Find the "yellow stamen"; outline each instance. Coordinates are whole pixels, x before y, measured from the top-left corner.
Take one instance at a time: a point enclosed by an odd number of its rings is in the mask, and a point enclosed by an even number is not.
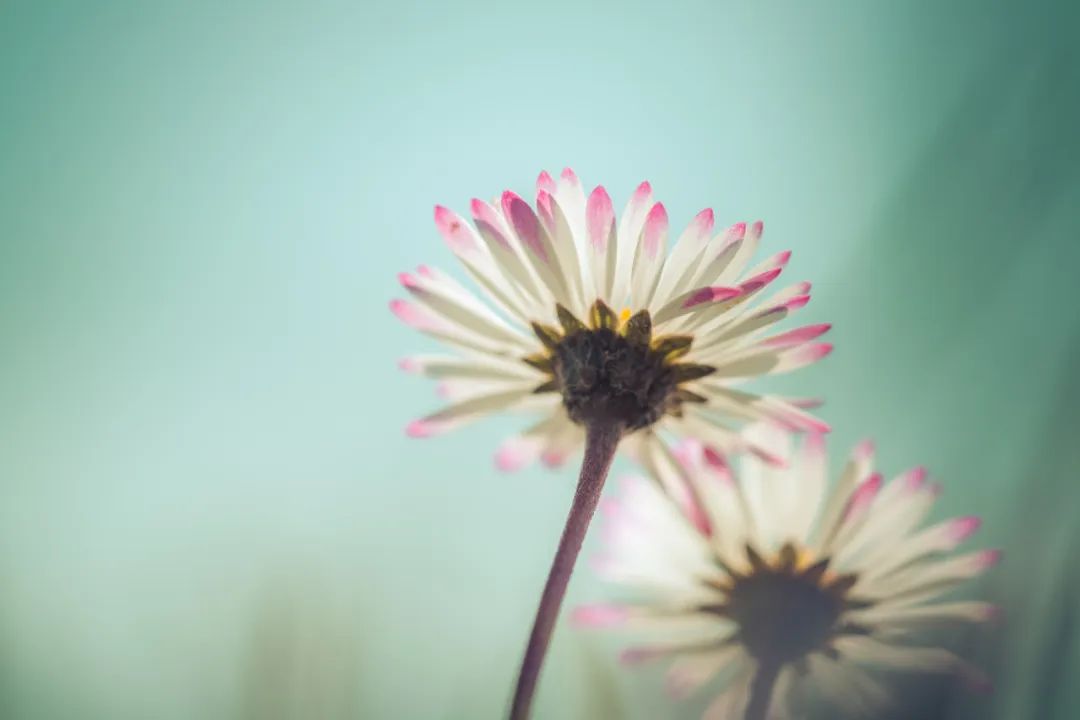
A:
[[[631,316],[631,309],[628,307],[624,307],[619,314],[619,319],[620,325],[624,325],[628,321]]]
[[[795,569],[800,570],[810,567],[816,560],[815,555],[807,547],[799,547],[797,549]]]

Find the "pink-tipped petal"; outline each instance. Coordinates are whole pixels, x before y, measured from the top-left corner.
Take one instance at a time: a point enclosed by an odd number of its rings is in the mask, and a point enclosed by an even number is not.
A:
[[[928,472],[926,468],[921,465],[908,471],[902,476],[902,480],[906,489],[910,492],[917,492],[923,489],[926,483],[928,476]]]
[[[592,192],[587,200],[586,215],[587,234],[592,245],[597,252],[602,252],[606,250],[608,241],[615,221],[614,209],[609,195],[602,186],[597,186]]]
[[[428,330],[437,328],[439,324],[438,320],[419,307],[404,300],[396,299],[390,302],[390,309],[400,320],[411,327],[420,330]]]
[[[745,237],[747,226],[745,222],[740,222],[731,226],[728,231],[728,237],[732,240],[738,241],[743,239]]]
[[[547,171],[542,171],[539,175],[536,182],[536,187],[538,192],[546,192],[553,195],[556,191],[556,184],[554,180]]]
[[[788,424],[795,430],[799,432],[807,432],[817,436],[821,436],[830,433],[832,429],[831,425],[822,419],[811,416],[801,416],[797,417],[789,417],[787,420]]]
[[[647,181],[643,181],[636,188],[631,201],[633,204],[638,205],[644,203],[652,194],[651,184]]]
[[[447,208],[436,204],[434,211],[435,222],[438,230],[454,253],[464,253],[474,250],[476,246],[475,238],[465,225],[463,219]]]
[[[624,624],[629,616],[629,612],[624,607],[613,605],[589,605],[577,607],[573,610],[571,620],[574,626],[592,628],[605,628],[616,627]]]
[[[439,428],[437,423],[423,420],[415,420],[406,425],[406,435],[412,438],[424,438],[431,437],[439,433]]]
[[[823,458],[826,454],[826,448],[825,433],[810,432],[805,436],[804,443],[805,453],[812,458]]]
[[[762,236],[764,227],[763,222],[759,220],[753,223],[750,229],[750,234],[752,238],[756,239]]]
[[[673,455],[683,469],[689,472],[694,472],[699,467],[700,463],[703,459],[703,446],[701,442],[695,438],[681,438],[671,449]]]
[[[662,203],[656,203],[647,215],[643,231],[644,248],[649,259],[655,259],[660,251],[669,226],[668,215]]]
[[[494,209],[482,200],[474,198],[471,202],[471,211],[477,227],[481,232],[492,238],[503,248],[509,250],[512,246],[502,229],[502,224]]]
[[[852,453],[852,458],[857,462],[871,462],[876,452],[876,447],[875,442],[871,439],[864,439],[856,445]]]
[[[968,538],[978,530],[982,523],[981,517],[973,516],[968,516],[955,519],[951,521],[948,527],[948,536],[950,541],[956,546]]]
[[[752,292],[764,287],[773,281],[776,277],[780,275],[783,269],[782,267],[774,267],[755,276],[743,282],[740,286],[745,292]]]
[[[701,304],[728,300],[737,297],[742,294],[742,290],[738,288],[724,287],[716,286],[718,287],[705,287],[693,292],[682,304],[682,308],[689,308]]]
[[[779,307],[781,309],[791,311],[799,309],[805,306],[810,300],[810,295],[803,294],[792,298]]]
[[[568,458],[567,452],[552,450],[547,450],[542,453],[540,457],[541,463],[546,467],[554,469],[563,466]]]
[[[418,374],[421,370],[421,365],[415,358],[403,358],[398,361],[397,365],[400,370],[412,374]]]
[[[1003,556],[1003,552],[999,549],[983,550],[976,555],[974,560],[975,566],[978,570],[986,570],[998,564],[1001,560]]]
[[[506,190],[502,196],[502,206],[504,214],[511,224],[520,239],[537,257],[546,262],[548,261],[547,251],[542,240],[543,229],[538,218],[529,205],[522,198],[512,191]]]
[[[554,198],[548,191],[540,190],[537,195],[537,206],[541,220],[550,233],[554,231],[555,221]]]
[[[795,351],[792,356],[793,360],[797,360],[796,364],[808,364],[819,360],[829,355],[832,351],[834,346],[830,343],[820,343],[805,346]]]
[[[398,276],[399,283],[406,289],[415,291],[420,289],[419,282],[410,274],[406,272],[400,272]]]
[[[503,472],[516,472],[531,462],[536,456],[536,442],[520,437],[512,437],[503,442],[495,454],[494,460],[496,468]]]
[[[698,213],[691,222],[692,227],[697,235],[707,241],[712,232],[715,220],[714,213],[711,208],[706,208]]]
[[[562,170],[561,175],[562,179],[570,184],[575,186],[581,184],[577,176],[571,168],[567,167]]]
[[[883,479],[881,473],[874,473],[866,479],[855,489],[849,501],[846,517],[850,518],[860,515],[865,512],[876,497],[882,487]]]
[[[831,324],[816,324],[792,330],[760,342],[763,347],[792,347],[810,341],[819,337],[827,332],[832,328]]]

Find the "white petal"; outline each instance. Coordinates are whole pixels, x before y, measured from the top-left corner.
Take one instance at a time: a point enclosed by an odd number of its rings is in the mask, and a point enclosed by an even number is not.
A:
[[[964,669],[967,665],[953,653],[942,648],[930,647],[912,647],[888,644],[866,636],[848,636],[837,639],[834,644],[842,657],[860,663],[897,671],[932,672],[953,672]]]
[[[706,209],[699,212],[675,242],[671,253],[666,259],[653,300],[651,309],[657,309],[669,303],[673,297],[691,289],[691,281],[698,268],[697,261],[707,249],[714,222],[714,215],[712,209]]]
[[[575,304],[570,291],[566,274],[562,266],[559,252],[555,249],[552,238],[532,207],[523,199],[515,193],[509,190],[502,193],[501,206],[503,216],[524,249],[523,256],[538,276],[556,302],[572,308]]]
[[[618,243],[616,272],[611,295],[607,298],[608,304],[616,308],[622,307],[628,298],[629,281],[631,277],[634,248],[648,212],[652,205],[652,190],[649,182],[642,182],[632,195],[622,215],[618,228]]]
[[[526,385],[505,389],[501,388],[488,394],[478,396],[450,405],[435,413],[410,423],[407,432],[411,437],[425,437],[441,433],[484,415],[499,410],[505,409],[531,396],[530,386]]]
[[[723,670],[739,660],[743,653],[739,646],[733,644],[714,651],[681,655],[674,660],[666,675],[666,689],[671,696],[677,699],[684,699],[715,677]]]
[[[479,199],[473,199],[471,203],[472,216],[478,232],[485,241],[497,266],[509,275],[524,300],[526,313],[533,319],[543,319],[554,315],[554,298],[548,290],[541,282],[531,263],[526,262],[523,248],[503,217],[493,206]]]
[[[554,196],[541,190],[537,197],[537,205],[540,216],[544,221],[561,270],[568,299],[567,308],[578,317],[583,316],[587,309],[583,273],[574,234],[564,210]]]
[[[752,662],[747,661],[742,663],[735,676],[725,689],[710,703],[705,712],[702,720],[730,720],[740,717],[749,699],[752,680],[755,666]]]
[[[593,297],[585,300],[611,298],[614,284],[618,254],[618,239],[614,211],[610,196],[601,185],[593,190],[588,199],[586,209],[586,222],[588,241],[588,253],[594,286]]]
[[[529,301],[523,298],[515,283],[508,282],[484,241],[472,226],[454,212],[442,206],[436,206],[434,214],[437,227],[451,249],[477,284],[488,296],[492,303],[508,315],[527,322],[529,318]]]
[[[660,273],[664,265],[668,230],[668,216],[662,203],[655,203],[648,213],[639,236],[634,258],[631,285],[630,308],[648,308],[659,280]]]

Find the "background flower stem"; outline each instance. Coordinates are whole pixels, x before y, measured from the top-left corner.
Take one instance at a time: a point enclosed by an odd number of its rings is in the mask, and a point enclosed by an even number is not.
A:
[[[776,662],[759,662],[759,664],[752,682],[750,697],[747,704],[744,720],[766,720],[771,697],[774,685],[779,674],[780,666]]]

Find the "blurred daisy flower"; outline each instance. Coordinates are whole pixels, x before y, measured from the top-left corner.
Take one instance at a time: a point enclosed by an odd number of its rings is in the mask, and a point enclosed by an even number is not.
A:
[[[791,430],[826,431],[824,424],[806,412],[806,402],[734,389],[741,380],[801,368],[827,355],[832,346],[815,341],[830,328],[819,324],[771,335],[774,325],[808,302],[809,285],[802,282],[776,292],[769,291],[791,254],[779,253],[748,269],[762,234],[762,223],[740,223],[716,233],[711,209],[699,213],[668,250],[669,216],[646,182],[639,185],[619,218],[604,187],[596,187],[587,197],[575,173],[565,169],[558,182],[543,172],[537,180],[535,208],[510,190],[493,202],[472,200],[472,223],[440,205],[434,209],[436,226],[481,293],[480,297],[446,274],[425,266],[399,277],[411,300],[393,300],[390,308],[402,321],[454,349],[451,355],[410,357],[401,362],[402,369],[439,379],[450,405],[407,426],[415,438],[436,435],[491,413],[514,410],[540,414],[539,421],[502,445],[495,456],[499,468],[516,469],[538,457],[555,467],[584,444],[585,452],[576,492],[529,639],[511,711],[511,719],[527,718],[538,676],[569,578],[617,448],[625,437],[647,465],[671,464],[670,450],[653,432],[659,427],[696,439],[720,453],[748,451],[775,463],[782,459],[766,446],[746,441],[739,425],[768,419]],[[694,504],[692,484],[668,486],[671,496]]]
[[[659,427],[694,437],[724,453],[749,450],[777,460],[768,448],[751,445],[737,432],[742,422],[770,419],[796,430],[825,431],[824,424],[806,412],[806,402],[734,389],[747,378],[796,370],[825,356],[832,346],[815,340],[830,328],[822,323],[772,335],[773,326],[808,302],[810,283],[797,283],[776,292],[770,290],[791,255],[782,251],[750,267],[762,235],[763,223],[739,223],[715,232],[712,210],[700,211],[669,249],[669,216],[647,182],[639,185],[619,217],[605,188],[597,186],[587,197],[576,175],[567,168],[557,181],[544,172],[537,181],[535,207],[510,190],[491,203],[473,199],[470,222],[445,207],[435,207],[436,226],[475,284],[479,294],[427,265],[399,277],[411,300],[395,299],[390,308],[403,322],[445,344],[454,354],[405,358],[400,368],[440,380],[439,391],[451,404],[408,425],[407,433],[427,438],[501,410],[539,414],[539,421],[501,446],[495,458],[500,469],[515,470],[539,457],[548,466],[558,466],[585,443],[585,427],[594,422],[617,423],[625,433]],[[656,442],[648,433],[640,441]]]
[[[913,644],[921,631],[954,621],[981,622],[995,617],[995,607],[984,602],[943,600],[939,597],[995,564],[1001,556],[997,550],[953,553],[980,525],[977,517],[962,517],[922,527],[940,490],[919,467],[886,482],[873,469],[873,447],[867,442],[856,448],[837,482],[829,487],[823,439],[809,434],[789,469],[776,469],[747,457],[741,482],[736,481],[722,458],[695,441],[683,442],[677,449],[679,465],[664,472],[686,472],[698,483],[701,507],[673,504],[652,481],[630,477],[618,498],[609,498],[602,507],[605,550],[595,565],[604,578],[634,591],[637,602],[576,608],[575,623],[590,627],[616,627],[655,635],[655,642],[625,651],[624,662],[668,659],[667,684],[673,696],[683,697],[712,681],[722,691],[710,704],[705,718],[781,719],[791,717],[792,699],[810,686],[854,712],[873,715],[888,703],[888,694],[869,670],[953,672],[978,685],[986,682],[980,673],[946,649]]]

